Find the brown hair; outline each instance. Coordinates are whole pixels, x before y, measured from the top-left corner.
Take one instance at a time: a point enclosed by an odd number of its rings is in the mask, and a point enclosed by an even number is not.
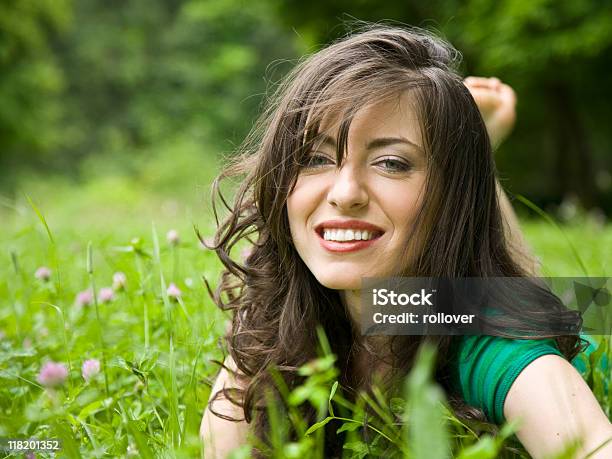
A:
[[[338,168],[346,151],[349,127],[354,114],[363,106],[392,98],[407,90],[415,94],[428,163],[426,185],[413,240],[420,243],[410,249],[415,262],[405,271],[397,274],[425,277],[519,277],[528,275],[510,256],[496,192],[496,174],[489,138],[476,104],[455,69],[460,59],[459,53],[447,43],[422,31],[382,25],[367,25],[357,32],[336,42],[299,62],[279,85],[235,157],[213,182],[213,207],[218,226],[213,247],[225,268],[213,298],[220,308],[234,311],[231,330],[226,337],[229,352],[242,375],[247,390],[225,395],[243,407],[246,422],[255,421],[256,432],[262,437],[266,427],[266,412],[256,409],[266,387],[273,387],[268,368],[276,366],[291,388],[300,383],[297,368],[316,356],[316,325],[320,324],[328,336],[340,370],[340,384],[347,389],[360,387],[354,372],[356,352],[369,349],[352,322],[336,291],[322,286],[304,264],[291,241],[286,203],[304,160],[319,137],[318,128],[325,113],[340,113],[337,159]],[[401,375],[408,373],[423,337],[417,336],[393,336],[394,373]],[[438,350],[436,378],[448,390],[451,336],[433,338]],[[459,417],[485,419],[482,412],[449,393],[451,405]],[[557,336],[557,345],[569,360],[578,353],[576,336]],[[221,180],[234,177],[241,178],[231,206],[219,190]],[[233,260],[229,252],[244,239],[253,243],[253,249],[244,263]],[[220,199],[230,214],[220,224],[215,202]],[[314,422],[314,413],[305,408],[305,416]]]

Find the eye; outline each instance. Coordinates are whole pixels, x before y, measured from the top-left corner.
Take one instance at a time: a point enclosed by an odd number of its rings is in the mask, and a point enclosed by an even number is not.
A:
[[[307,168],[316,168],[335,163],[331,159],[324,155],[320,154],[311,154],[305,159],[302,167]]]
[[[382,164],[384,169],[389,172],[394,173],[398,173],[407,172],[412,169],[412,165],[405,161],[393,158],[385,158],[379,161],[374,164]]]

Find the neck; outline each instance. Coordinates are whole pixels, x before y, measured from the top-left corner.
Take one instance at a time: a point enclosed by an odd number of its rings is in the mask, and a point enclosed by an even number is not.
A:
[[[341,301],[348,312],[351,319],[358,334],[358,340],[363,343],[367,341],[370,346],[377,350],[377,354],[380,356],[387,355],[390,337],[385,335],[365,336],[361,334],[361,290],[356,290],[341,290],[340,295]]]
[[[361,299],[361,290],[341,290],[340,293],[340,298],[349,314],[351,319],[356,325],[360,325]]]

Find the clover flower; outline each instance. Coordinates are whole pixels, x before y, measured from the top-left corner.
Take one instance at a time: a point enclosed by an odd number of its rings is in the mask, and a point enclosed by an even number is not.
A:
[[[108,287],[104,287],[100,289],[98,296],[98,300],[103,303],[107,303],[113,300],[114,298],[114,291],[112,288]]]
[[[167,296],[174,300],[178,300],[181,296],[182,294],[180,290],[174,283],[170,283],[170,284],[167,289]]]
[[[36,278],[45,282],[49,280],[51,276],[51,269],[45,266],[41,266],[36,270],[35,275]]]
[[[180,241],[179,234],[177,230],[171,229],[173,230],[168,231],[166,238],[169,244],[174,246],[178,245]]]
[[[113,289],[117,291],[125,289],[126,284],[127,280],[126,275],[122,272],[115,272],[113,275]]]
[[[88,290],[85,290],[78,293],[75,300],[75,304],[80,307],[86,306],[90,305],[93,301],[94,297],[92,292],[89,288]]]
[[[87,383],[100,372],[100,361],[96,359],[88,359],[83,362],[82,367],[82,376]]]
[[[37,381],[42,385],[46,387],[56,387],[62,385],[68,377],[68,369],[64,364],[51,361],[44,364],[39,373],[37,377]]]

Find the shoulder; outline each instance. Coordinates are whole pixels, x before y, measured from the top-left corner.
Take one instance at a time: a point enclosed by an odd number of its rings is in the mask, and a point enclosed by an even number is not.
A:
[[[452,378],[451,383],[454,388],[468,404],[482,409],[487,417],[492,422],[500,424],[504,422],[504,403],[512,384],[517,377],[531,362],[545,355],[563,356],[557,347],[554,339],[514,339],[485,335],[480,336],[464,336],[454,340]]]
[[[205,445],[208,449],[203,456],[209,458],[224,457],[233,448],[241,444],[247,436],[248,425],[244,420],[244,409],[224,397],[222,390],[234,388],[245,390],[245,383],[240,383],[232,372],[239,372],[238,368],[232,357],[228,356],[223,363],[232,371],[222,368],[212,388],[208,405],[205,410],[200,427],[200,435]],[[211,401],[214,405],[215,414],[211,410]],[[219,398],[215,397],[220,394]]]

